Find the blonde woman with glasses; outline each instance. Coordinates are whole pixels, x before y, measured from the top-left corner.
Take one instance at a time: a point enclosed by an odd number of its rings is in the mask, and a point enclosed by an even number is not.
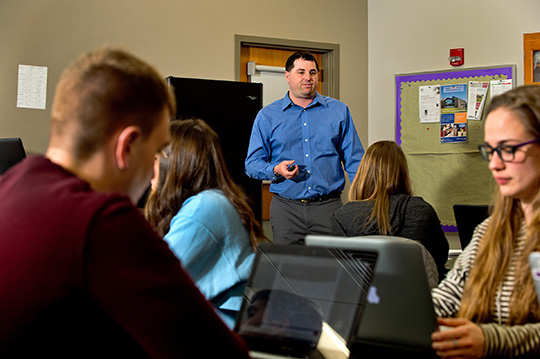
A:
[[[448,330],[437,331],[432,335],[433,347],[440,357],[475,358],[500,356],[509,357],[540,355],[540,310],[527,259],[531,252],[540,250],[540,86],[530,85],[518,87],[494,98],[488,108],[484,132],[484,143],[479,146],[482,157],[489,162],[489,167],[497,184],[493,214],[477,227],[470,243],[456,261],[448,275],[432,293],[436,311],[440,317],[439,324]]]

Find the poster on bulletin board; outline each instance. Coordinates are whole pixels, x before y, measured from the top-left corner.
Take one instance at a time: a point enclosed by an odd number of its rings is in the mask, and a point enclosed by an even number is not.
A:
[[[491,66],[490,67],[403,74],[395,75],[396,97],[396,141],[402,148],[406,156],[415,195],[422,197],[435,208],[445,231],[450,232],[456,231],[453,209],[453,204],[490,204],[494,193],[495,185],[486,162],[481,159],[478,148],[483,141],[483,128],[486,114],[481,110],[488,106],[491,98],[490,89],[496,82],[514,85],[516,65]]]

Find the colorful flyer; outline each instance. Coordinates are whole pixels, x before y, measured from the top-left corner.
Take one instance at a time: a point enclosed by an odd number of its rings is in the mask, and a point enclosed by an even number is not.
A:
[[[441,85],[441,114],[445,114],[464,113],[466,114],[467,110],[467,84],[457,84],[453,85]]]
[[[456,113],[452,114],[448,113],[449,114],[441,114],[440,129],[441,130],[440,137],[440,143],[458,143],[467,142],[467,118],[466,113]]]

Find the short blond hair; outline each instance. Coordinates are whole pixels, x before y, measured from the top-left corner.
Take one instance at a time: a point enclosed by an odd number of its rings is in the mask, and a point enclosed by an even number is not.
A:
[[[115,132],[124,127],[134,125],[139,126],[144,137],[149,135],[158,122],[163,111],[168,110],[171,116],[175,115],[176,106],[175,101],[163,77],[151,66],[124,50],[108,48],[103,48],[83,55],[64,70],[57,85],[51,113],[51,142],[70,141],[74,158],[81,160],[87,159],[101,147]]]

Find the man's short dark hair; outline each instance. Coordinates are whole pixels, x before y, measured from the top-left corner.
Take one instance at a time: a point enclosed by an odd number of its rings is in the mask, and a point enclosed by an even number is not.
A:
[[[311,61],[315,62],[317,70],[318,71],[320,71],[318,62],[317,61],[313,54],[307,51],[298,51],[294,53],[287,59],[285,68],[287,72],[290,72],[294,67],[294,62],[298,59],[302,59],[307,61]]]

